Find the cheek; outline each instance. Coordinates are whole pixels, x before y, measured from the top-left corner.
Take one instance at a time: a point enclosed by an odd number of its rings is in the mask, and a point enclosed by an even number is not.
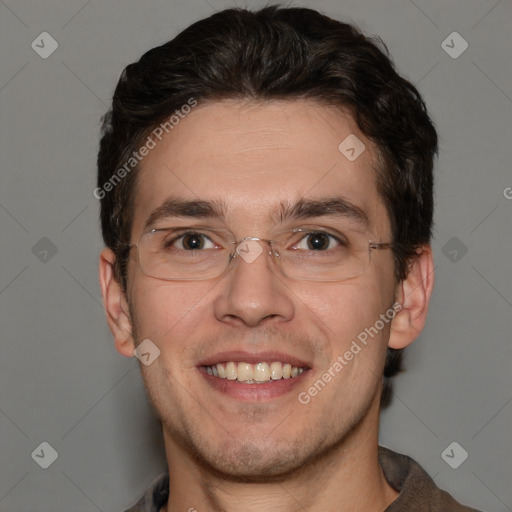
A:
[[[301,298],[305,306],[305,311],[312,321],[317,324],[331,344],[332,348],[338,351],[351,343],[364,329],[374,325],[380,314],[384,313],[390,305],[385,297],[389,294],[384,294],[374,277],[369,276],[365,279],[361,278],[341,283],[323,283],[311,288],[311,282],[308,290],[297,291],[297,295]]]
[[[167,283],[163,281],[159,282],[143,276],[133,280],[133,286],[131,291],[133,319],[139,340],[148,338],[155,342],[162,350],[176,350],[180,344],[185,344],[194,332],[197,337],[197,330],[205,318],[205,312],[209,298],[209,294],[212,284],[208,286],[207,282],[193,283]],[[148,278],[153,282],[148,283]]]

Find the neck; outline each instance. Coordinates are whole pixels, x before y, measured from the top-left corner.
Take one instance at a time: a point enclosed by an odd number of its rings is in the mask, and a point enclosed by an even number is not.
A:
[[[378,430],[379,412],[377,407],[367,415],[353,432],[330,450],[296,471],[279,479],[260,483],[235,482],[203,468],[164,432],[170,478],[170,497],[166,508],[162,512],[188,511],[209,512],[261,511],[262,506],[267,510],[286,512],[296,511],[297,507],[306,512],[317,512],[336,509],[345,512],[353,512],[362,510],[382,512],[399,494],[387,483],[378,460]]]

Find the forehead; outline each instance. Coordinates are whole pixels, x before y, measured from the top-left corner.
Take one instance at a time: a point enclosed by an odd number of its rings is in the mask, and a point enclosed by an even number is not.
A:
[[[140,234],[152,213],[170,197],[194,200],[223,202],[227,222],[231,225],[241,224],[250,229],[265,229],[270,227],[283,203],[292,204],[302,199],[320,199],[340,197],[366,213],[371,228],[384,236],[388,231],[387,215],[375,185],[377,160],[374,146],[360,131],[350,114],[339,109],[304,100],[290,101],[258,102],[223,101],[197,106],[161,139],[140,164],[135,200],[133,234]]]

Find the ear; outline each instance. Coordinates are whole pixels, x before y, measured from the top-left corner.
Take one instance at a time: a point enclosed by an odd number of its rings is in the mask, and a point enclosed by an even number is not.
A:
[[[424,246],[421,251],[411,262],[407,277],[397,286],[396,301],[403,307],[392,320],[389,342],[389,348],[400,349],[407,347],[419,336],[425,325],[429,303],[434,284],[434,266],[431,246]]]
[[[106,248],[100,253],[99,268],[99,277],[104,307],[106,312],[107,321],[114,338],[116,348],[119,353],[127,357],[133,357],[134,351],[134,341],[132,335],[132,327],[127,300],[124,292],[120,284],[116,279],[114,273],[114,269],[115,255],[111,249]]]

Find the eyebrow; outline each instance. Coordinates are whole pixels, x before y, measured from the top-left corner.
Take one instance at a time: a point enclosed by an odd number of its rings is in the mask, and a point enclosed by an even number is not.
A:
[[[369,228],[369,219],[367,213],[361,208],[341,196],[316,199],[306,199],[302,198],[293,203],[287,202],[281,202],[271,216],[276,224],[281,224],[287,221],[320,217],[340,217],[354,221],[362,227]],[[145,221],[144,230],[153,226],[156,222],[170,217],[225,220],[228,209],[227,203],[222,200],[192,200],[177,198],[169,198],[152,211]]]
[[[369,218],[366,212],[361,208],[342,197],[329,197],[317,199],[306,199],[302,198],[294,203],[281,203],[279,209],[278,214],[275,218],[277,222],[281,223],[290,220],[294,220],[329,216],[347,218],[366,228],[369,226]]]
[[[227,206],[225,202],[221,201],[191,200],[173,198],[169,198],[151,212],[145,222],[144,228],[145,230],[152,226],[158,221],[165,218],[172,217],[199,218],[207,218],[220,219],[224,218],[227,211]]]

